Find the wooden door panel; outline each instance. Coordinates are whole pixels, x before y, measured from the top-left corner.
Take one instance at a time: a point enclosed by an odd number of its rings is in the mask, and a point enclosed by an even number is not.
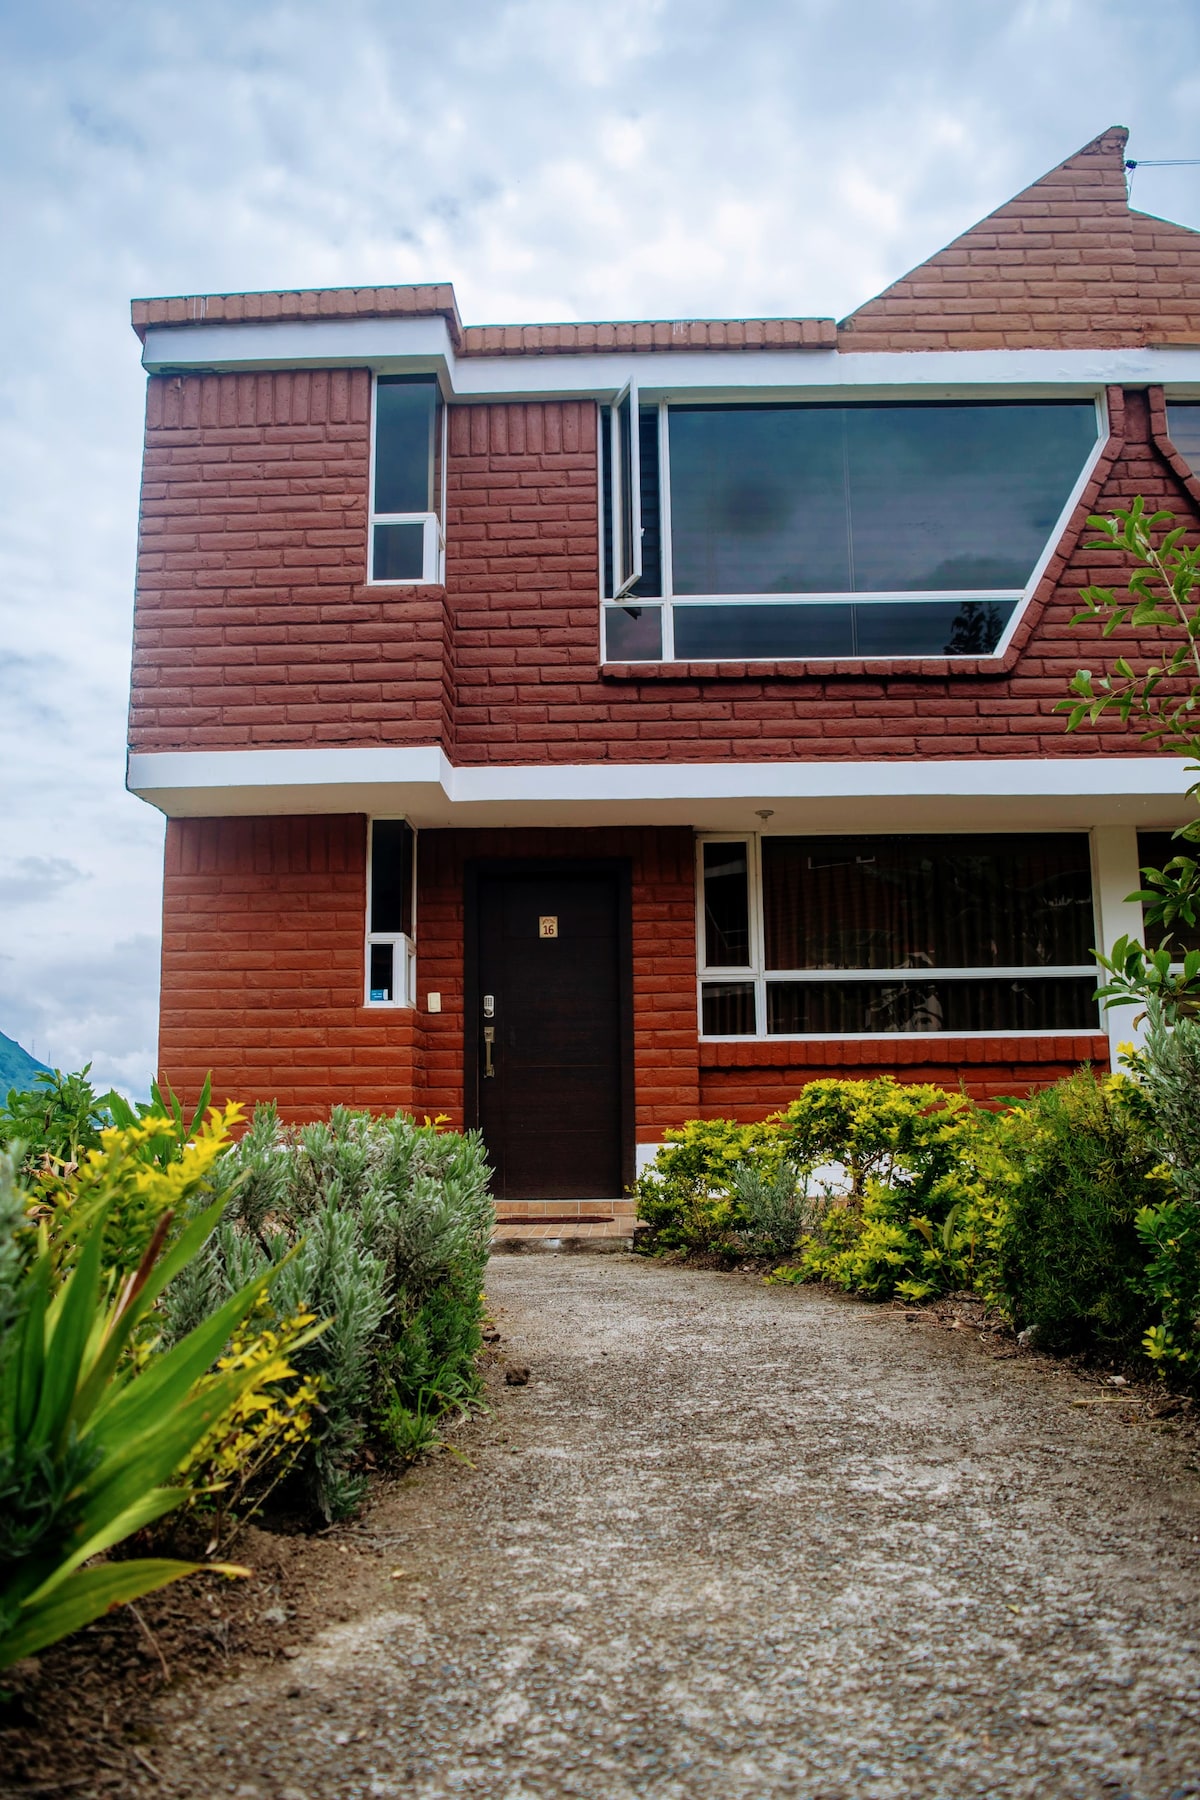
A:
[[[622,933],[620,926],[621,885],[615,873],[565,873],[549,865],[536,873],[483,872],[477,885],[478,999],[475,1022],[468,1021],[468,1054],[478,1054],[479,1121],[495,1172],[494,1190],[501,1199],[614,1198],[622,1192]],[[484,1026],[494,1029],[493,1076],[485,1075]],[[494,1015],[484,1018],[483,996],[492,996]],[[543,920],[553,920],[554,936],[543,935]]]

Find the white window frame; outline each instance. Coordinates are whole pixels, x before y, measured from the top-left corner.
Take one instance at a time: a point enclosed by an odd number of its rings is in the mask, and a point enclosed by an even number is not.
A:
[[[1032,1040],[1075,1035],[1103,1035],[1105,1028],[1098,1002],[1096,1021],[1092,1026],[942,1032],[767,1033],[767,988],[774,983],[790,981],[816,982],[948,979],[1090,978],[1098,982],[1098,968],[1092,961],[1084,965],[1022,965],[1013,967],[844,970],[766,970],[761,845],[764,837],[818,836],[829,839],[897,834],[856,830],[808,832],[782,829],[766,832],[702,832],[696,837],[697,1029],[700,1041],[721,1043],[844,1042],[888,1042],[917,1040],[934,1044],[951,1039],[1022,1038]],[[704,872],[704,844],[715,841],[747,844],[751,963],[737,967],[709,967],[706,963]],[[755,1027],[754,1035],[706,1035],[703,1028],[703,990],[706,982],[754,983]],[[1102,942],[1094,858],[1089,854],[1094,942]],[[1037,831],[993,832],[994,837],[1043,835],[1063,836],[1062,828],[1044,828]],[[914,833],[951,838],[979,832]]]
[[[368,1008],[385,1010],[410,1009],[416,1005],[417,871],[418,863],[418,830],[406,815],[368,815],[367,828],[366,881],[364,911],[364,974],[363,1005]],[[371,930],[371,906],[374,842],[374,827],[377,822],[405,822],[412,833],[412,855],[410,909],[412,935],[401,932],[375,932]],[[371,949],[377,945],[391,945],[393,949],[393,994],[391,999],[383,1000],[371,998]]]
[[[444,584],[446,476],[448,437],[448,407],[437,383],[440,406],[435,407],[430,440],[430,488],[432,492],[436,461],[436,432],[441,431],[441,476],[437,498],[440,509],[422,512],[390,513],[377,512],[375,506],[376,464],[376,441],[379,377],[377,373],[372,380],[370,435],[370,464],[366,562],[368,587],[401,587]],[[374,575],[374,546],[376,525],[420,524],[423,528],[421,575],[401,578],[381,578]]]
[[[618,401],[613,404],[610,422],[613,474],[613,595],[602,594],[603,660],[607,661],[607,620],[611,611],[637,605],[661,610],[661,655],[657,658],[613,658],[622,662],[643,662],[648,668],[675,661],[675,605],[710,608],[742,605],[790,607],[838,604],[869,605],[956,601],[1010,605],[1010,617],[989,659],[1004,656],[1053,555],[1106,447],[1110,433],[1106,394],[1101,388],[1090,396],[1096,411],[1096,439],[1023,589],[841,593],[674,595],[671,532],[669,399],[658,398],[659,426],[659,476],[662,596],[624,598],[632,582],[618,589],[616,535],[619,512],[616,424]],[[914,662],[943,661],[952,664],[979,661],[979,653],[930,655],[924,652],[907,655],[894,652],[772,657],[750,653],[694,659],[705,662]],[[1006,395],[970,393],[960,396],[963,404],[1006,398],[1019,399],[1088,398],[1077,393],[1058,395],[1044,391]],[[861,391],[829,389],[820,402],[832,406],[862,399]],[[780,397],[765,393],[737,397],[740,405],[757,398],[767,405]],[[897,392],[894,398],[918,402],[930,396]],[[950,388],[937,396],[942,401],[958,399]],[[688,402],[703,400],[701,393],[689,393]],[[632,384],[620,393],[637,393]],[[640,532],[640,466],[638,519]],[[638,545],[639,577],[642,561]]]

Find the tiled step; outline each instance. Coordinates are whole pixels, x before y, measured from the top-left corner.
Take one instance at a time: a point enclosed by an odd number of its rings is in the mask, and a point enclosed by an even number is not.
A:
[[[613,1199],[565,1200],[540,1200],[536,1201],[500,1200],[496,1202],[497,1216],[506,1220],[534,1223],[538,1221],[555,1222],[571,1219],[583,1221],[607,1219],[612,1217],[633,1218],[636,1213],[636,1201],[626,1198]]]

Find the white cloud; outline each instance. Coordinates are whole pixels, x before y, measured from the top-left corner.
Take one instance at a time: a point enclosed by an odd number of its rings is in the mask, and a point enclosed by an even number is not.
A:
[[[0,1027],[63,1066],[94,1056],[105,1077],[142,1082],[152,1063],[162,821],[121,792],[143,385],[127,314],[131,294],[452,278],[466,319],[845,313],[1113,121],[1132,125],[1132,156],[1195,154],[1197,12],[1184,0],[1163,0],[1154,25],[1171,63],[1128,55],[1129,11],[1115,0],[1040,3],[838,0],[463,0],[450,12],[410,0],[277,0],[273,3],[47,0],[39,7],[9,7],[0,21],[0,197],[5,219],[6,280],[0,292],[0,486],[7,514],[0,546],[0,863],[16,886],[0,887]],[[1200,171],[1138,170],[1136,204],[1200,226]]]

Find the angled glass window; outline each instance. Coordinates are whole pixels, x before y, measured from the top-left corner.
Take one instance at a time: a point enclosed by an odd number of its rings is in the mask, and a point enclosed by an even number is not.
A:
[[[440,519],[443,411],[435,377],[379,376],[375,382],[369,579],[373,582],[429,582],[441,579],[442,532]]]
[[[680,404],[643,407],[635,435],[627,394],[607,414],[603,452],[605,599],[662,597],[657,655],[648,632],[631,651],[607,649],[613,660],[984,657],[996,652],[1098,449],[1099,413],[1095,400]],[[642,573],[634,578],[629,552],[629,458],[637,439]],[[657,432],[649,436],[646,416],[657,413]],[[616,626],[609,645],[630,641]]]

